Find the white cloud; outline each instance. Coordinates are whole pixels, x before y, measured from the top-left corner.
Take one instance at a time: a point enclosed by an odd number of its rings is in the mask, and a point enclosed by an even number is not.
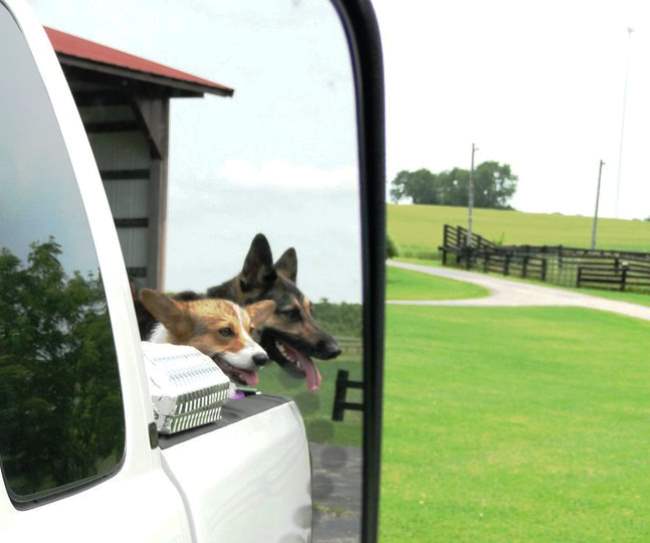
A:
[[[239,188],[254,187],[258,189],[262,187],[276,189],[307,191],[321,190],[334,191],[346,191],[357,190],[358,184],[358,174],[354,166],[332,167],[320,167],[281,160],[277,160],[255,163],[243,160],[233,159],[224,161],[216,176]]]

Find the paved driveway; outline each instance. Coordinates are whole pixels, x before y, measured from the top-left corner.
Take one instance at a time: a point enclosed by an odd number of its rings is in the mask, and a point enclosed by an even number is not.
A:
[[[388,265],[408,270],[416,271],[435,276],[458,280],[478,285],[488,289],[491,294],[484,298],[456,300],[434,300],[398,301],[390,300],[386,303],[398,305],[453,306],[475,306],[479,307],[502,306],[566,306],[581,307],[612,312],[645,320],[650,320],[650,308],[631,303],[616,301],[558,288],[544,286],[500,278],[480,273],[445,267],[437,267],[393,261],[387,261]]]
[[[359,543],[360,537],[362,458],[361,449],[356,447],[342,447],[310,443],[313,471],[312,488],[313,510],[313,543]]]

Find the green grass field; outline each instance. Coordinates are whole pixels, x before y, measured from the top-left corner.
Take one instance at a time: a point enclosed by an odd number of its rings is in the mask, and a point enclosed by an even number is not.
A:
[[[537,214],[512,211],[477,209],[474,214],[474,227],[475,231],[491,240],[507,244],[556,245],[560,244],[568,246],[589,247],[591,238],[591,218],[553,214]],[[458,207],[411,205],[388,205],[388,232],[399,247],[401,256],[419,256],[436,257],[438,247],[442,241],[443,224],[465,225],[467,221],[467,208]],[[650,251],[650,222],[609,219],[600,219],[598,229],[599,248],[629,250]]]
[[[361,380],[362,375],[361,306],[357,304],[336,304],[321,302],[315,304],[315,315],[323,327],[337,338],[343,352],[337,359],[326,361],[315,360],[322,377],[321,389],[314,393],[307,391],[304,379],[296,379],[283,370],[276,364],[269,364],[260,373],[260,390],[265,393],[282,395],[293,398],[301,410],[309,440],[311,441],[349,446],[360,446],[362,435],[362,417],[360,412],[346,411],[343,422],[335,422],[331,420],[337,371],[341,369],[349,371],[350,379]],[[348,401],[355,402],[361,401],[360,391],[350,390],[347,397]]]
[[[382,542],[567,542],[650,541],[650,367],[646,346],[650,332],[650,323],[601,312],[572,308],[434,308],[390,306],[387,311],[387,338],[381,518]]]
[[[360,446],[362,435],[362,418],[359,412],[346,411],[344,422],[332,422],[332,413],[336,376],[338,369],[349,370],[351,379],[360,380],[362,371],[361,361],[360,340],[356,339],[357,345],[352,351],[349,347],[337,359],[328,361],[315,361],[322,376],[322,382],[320,390],[314,393],[307,390],[304,380],[291,377],[276,364],[271,364],[260,372],[260,388],[264,393],[281,395],[293,398],[299,407],[303,417],[309,441],[350,446]],[[360,401],[361,397],[352,390],[348,392],[348,401]]]
[[[487,296],[489,291],[479,286],[459,281],[429,275],[422,273],[396,268],[388,266],[387,270],[386,289],[386,299],[391,300],[445,300],[475,298]]]

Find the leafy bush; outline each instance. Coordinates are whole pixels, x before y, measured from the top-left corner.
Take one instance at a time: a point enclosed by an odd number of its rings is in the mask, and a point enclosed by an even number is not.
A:
[[[323,327],[328,332],[335,336],[339,335],[346,336],[361,337],[362,333],[362,317],[361,304],[342,303],[338,304],[330,303],[327,299],[323,299],[319,302],[314,304],[314,315],[316,319]]]
[[[399,256],[399,249],[396,243],[394,242],[390,236],[387,236],[386,245],[386,258],[394,258]]]

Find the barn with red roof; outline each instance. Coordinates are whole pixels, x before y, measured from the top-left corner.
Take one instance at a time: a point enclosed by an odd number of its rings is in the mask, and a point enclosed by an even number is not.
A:
[[[51,28],[45,28],[69,84],[89,138],[100,172],[118,232],[129,275],[138,287],[163,288],[167,202],[167,172],[169,144],[169,113],[170,99],[203,97],[207,94],[225,97],[233,96],[233,89],[219,83]]]

